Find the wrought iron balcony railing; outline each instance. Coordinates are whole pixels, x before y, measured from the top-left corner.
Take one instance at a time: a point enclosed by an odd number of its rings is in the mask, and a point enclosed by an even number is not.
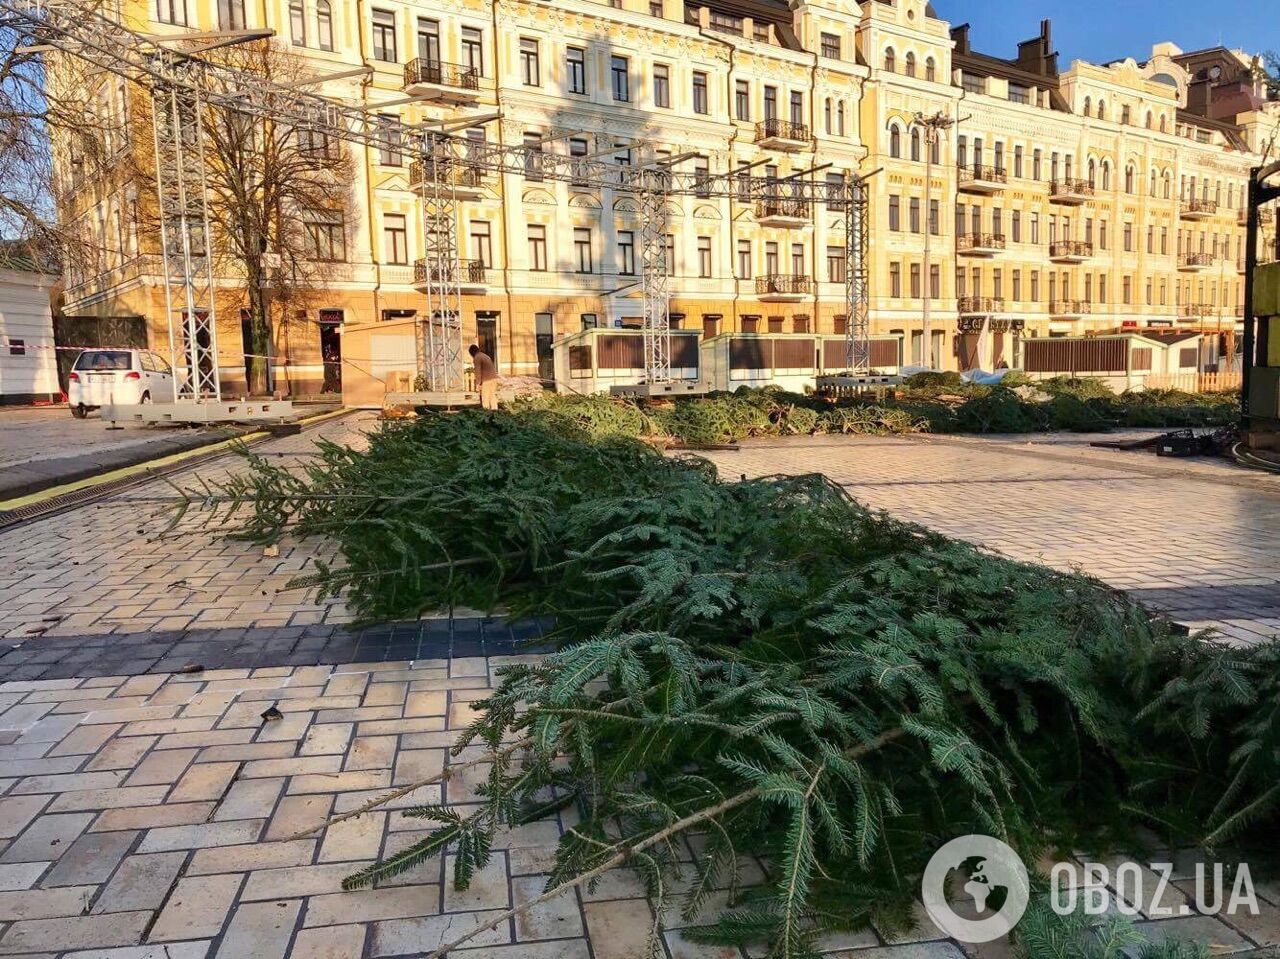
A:
[[[457,261],[457,272],[453,275],[459,284],[476,285],[487,284],[488,269],[483,260],[470,259]],[[430,282],[442,282],[449,278],[448,268],[441,269],[429,263],[424,259],[418,259],[414,265],[414,283],[421,285]]]
[[[963,315],[974,315],[1004,312],[1005,300],[999,297],[961,296],[958,300],[958,312]]]
[[[778,139],[802,142],[809,142],[811,138],[810,130],[807,125],[771,116],[757,123],[755,138],[757,142],[767,139]]]
[[[1198,215],[1211,215],[1216,213],[1218,208],[1217,200],[1191,198],[1182,205],[1182,212],[1185,214]]]
[[[808,200],[800,198],[780,197],[767,197],[756,203],[756,217],[760,219],[773,217],[799,219],[807,219],[810,214],[810,205]]]
[[[1212,254],[1206,253],[1184,253],[1179,258],[1179,265],[1183,267],[1207,267],[1212,265],[1213,259]]]
[[[1092,303],[1087,300],[1069,300],[1050,300],[1049,308],[1052,315],[1069,315],[1090,314]]]
[[[1078,240],[1058,240],[1050,243],[1050,257],[1089,257],[1093,255],[1093,245],[1090,241]]]
[[[1007,171],[1001,167],[978,164],[971,164],[958,167],[958,177],[960,184],[977,181],[1003,184],[1007,182]]]
[[[1071,177],[1056,178],[1050,182],[1050,197],[1077,196],[1092,197],[1095,193],[1094,185],[1086,179]]]
[[[982,250],[1004,250],[1006,246],[1006,236],[1001,233],[961,233],[956,236],[956,248],[958,252]]]
[[[404,85],[429,84],[452,87],[469,90],[478,90],[482,73],[471,65],[457,64],[420,57],[407,62],[404,71]]]
[[[778,294],[806,295],[811,293],[812,281],[809,276],[797,274],[767,274],[756,277],[755,283],[757,295]]]

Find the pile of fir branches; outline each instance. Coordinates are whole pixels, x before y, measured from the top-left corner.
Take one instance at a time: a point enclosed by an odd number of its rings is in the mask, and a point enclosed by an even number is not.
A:
[[[860,398],[834,398],[787,392],[775,387],[749,388],[654,403],[596,395],[544,394],[520,398],[514,408],[558,414],[595,436],[667,437],[692,446],[730,442],[754,436],[835,433],[877,435],[913,433],[1019,433],[1056,430],[1103,431],[1116,427],[1219,427],[1239,421],[1238,397],[1234,394],[1189,394],[1174,390],[1152,390],[1115,394],[1099,381],[1059,378],[1032,385],[1014,380],[1008,385],[990,386],[961,383],[957,374],[925,373],[910,378],[892,396],[873,402]]]
[[[342,563],[320,568],[305,582],[323,592],[341,592],[364,619],[398,618],[459,605],[554,617],[559,650],[536,662],[509,666],[479,719],[456,747],[484,746],[482,803],[465,811],[428,806],[409,813],[439,824],[429,837],[349,878],[352,887],[393,875],[447,849],[456,853],[455,881],[464,886],[504,828],[574,808],[577,824],[560,842],[547,896],[625,864],[639,871],[660,908],[678,892],[685,914],[696,917],[714,889],[732,889],[731,906],[688,935],[712,942],[766,942],[777,957],[808,957],[822,931],[902,920],[929,855],[946,839],[976,831],[1004,838],[1030,858],[1047,849],[1109,845],[1145,823],[1179,838],[1216,844],[1273,827],[1280,780],[1280,655],[1275,644],[1240,650],[1179,634],[1122,596],[1084,577],[1018,563],[866,510],[821,475],[722,483],[704,461],[666,459],[642,443],[611,435],[595,439],[559,412],[543,409],[511,414],[464,413],[386,425],[361,452],[326,443],[302,476],[258,458],[224,489],[243,536],[269,543],[285,533],[335,539]],[[766,882],[743,887],[736,870],[747,857],[765,864]],[[680,862],[690,836],[698,852],[691,865]]]

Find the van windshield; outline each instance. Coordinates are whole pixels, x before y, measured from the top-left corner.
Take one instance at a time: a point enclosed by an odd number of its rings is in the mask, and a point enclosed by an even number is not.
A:
[[[82,352],[75,362],[74,369],[84,371],[114,371],[121,370],[126,371],[131,368],[131,352],[122,350],[95,350]]]

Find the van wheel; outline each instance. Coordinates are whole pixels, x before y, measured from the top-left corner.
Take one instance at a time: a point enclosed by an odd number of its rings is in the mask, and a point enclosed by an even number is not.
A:
[[[88,410],[86,406],[81,404],[71,407],[72,416],[78,419],[85,419],[88,414]]]

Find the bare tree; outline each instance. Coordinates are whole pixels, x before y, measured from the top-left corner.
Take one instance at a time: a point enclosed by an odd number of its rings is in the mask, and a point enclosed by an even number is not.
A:
[[[208,188],[220,272],[243,276],[251,327],[250,392],[265,392],[271,388],[268,357],[272,351],[272,331],[312,300],[329,267],[326,261],[335,258],[334,244],[345,244],[344,230],[353,213],[352,191],[355,163],[347,146],[316,131],[269,119],[211,108],[206,120]],[[314,67],[273,41],[262,40],[226,48],[213,55],[223,64],[280,82],[293,83],[315,74]]]

